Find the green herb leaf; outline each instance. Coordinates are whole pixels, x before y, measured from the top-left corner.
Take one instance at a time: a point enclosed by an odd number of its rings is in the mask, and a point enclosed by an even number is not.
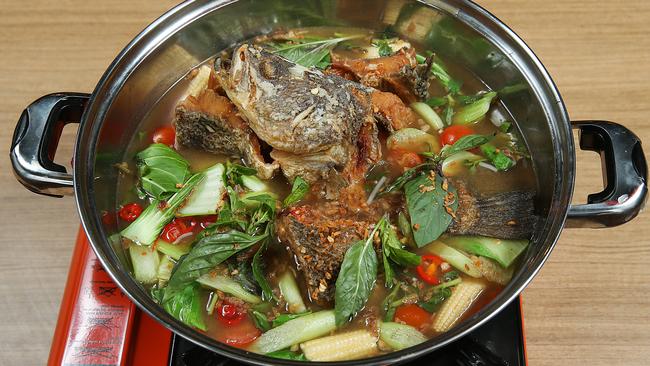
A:
[[[510,122],[506,121],[503,121],[499,127],[498,127],[501,132],[506,133],[510,130],[512,124]]]
[[[383,251],[389,259],[398,264],[405,267],[415,266],[419,265],[421,261],[421,256],[403,249],[395,231],[388,221],[389,220],[382,219],[381,224],[379,228]]]
[[[453,80],[446,70],[443,64],[440,61],[432,63],[431,72],[445,89],[452,94],[456,94],[459,92],[463,82]]]
[[[388,322],[392,322],[393,320],[396,308],[395,303],[394,303],[401,289],[401,284],[402,283],[398,282],[391,292],[386,296],[382,302],[382,308],[384,309],[385,313],[383,321]]]
[[[463,136],[459,139],[452,145],[445,145],[440,153],[440,160],[444,160],[446,158],[459,152],[469,150],[480,146],[489,142],[492,138],[492,136],[475,134]]]
[[[291,360],[302,361],[307,361],[306,357],[301,353],[297,353],[293,352],[288,349],[284,349],[286,350],[282,350],[271,352],[272,353],[267,353],[266,356],[274,357],[274,358]]]
[[[262,331],[263,332],[265,332],[271,329],[271,325],[267,317],[262,313],[256,310],[250,310],[250,315],[256,327]]]
[[[443,113],[443,114],[445,125],[450,126],[452,123],[454,112],[453,108],[449,103],[444,110]]]
[[[451,296],[451,289],[447,287],[433,293],[432,297],[428,301],[424,302],[419,302],[418,305],[425,310],[431,313],[435,313],[445,300]]]
[[[236,185],[243,185],[241,178],[241,176],[247,176],[256,175],[257,171],[256,169],[227,161],[226,166],[225,174],[227,183],[232,187]]]
[[[303,199],[305,195],[309,192],[309,187],[310,189],[309,183],[305,181],[301,176],[297,176],[294,180],[290,194],[285,198],[283,203],[285,208],[286,207],[290,206],[298,202]]]
[[[262,290],[262,300],[265,301],[277,301],[277,300],[267,279],[264,273],[262,266],[262,255],[266,250],[268,245],[268,241],[265,241],[259,248],[254,256],[251,264],[252,268],[253,275],[257,283]]]
[[[376,39],[372,41],[372,43],[376,48],[377,46],[379,56],[382,57],[390,56],[394,53],[390,45],[390,43],[388,39]]]
[[[147,194],[156,199],[163,200],[167,198],[172,194],[178,191],[180,186],[190,175],[189,164],[182,156],[168,146],[163,144],[156,143],[151,145],[136,155],[136,160],[142,188]]]
[[[340,43],[352,39],[362,37],[361,35],[353,35],[353,36],[330,38],[307,37],[303,38],[291,38],[281,43],[275,42],[267,44],[271,47],[271,51],[289,60],[306,67],[314,67],[325,68],[330,65],[329,55],[330,51]]]
[[[272,322],[272,327],[274,328],[279,326],[289,321],[306,315],[311,314],[311,311],[307,311],[305,312],[294,314],[281,314],[276,317]]]
[[[199,329],[205,331],[207,328],[202,317],[203,309],[201,303],[199,285],[195,283],[182,288],[183,289],[167,299],[164,303],[164,307],[166,311],[177,319],[188,325]],[[164,292],[164,297],[167,297],[167,290],[163,288]]]
[[[165,293],[164,302],[168,300],[202,275],[208,272],[216,266],[238,252],[254,245],[267,237],[267,235],[252,236],[238,231],[232,230],[227,232],[210,235],[198,240],[189,253],[181,258],[175,267],[170,278]]]
[[[448,98],[442,97],[432,97],[428,99],[424,102],[433,108],[438,107],[445,106],[448,102]]]
[[[378,225],[376,225],[366,240],[359,241],[351,246],[347,251],[344,257],[336,283],[335,294],[335,316],[337,325],[341,325],[350,320],[362,309],[367,301],[376,281],[378,262],[376,254],[373,247],[373,238],[378,229]]]
[[[481,150],[484,154],[498,170],[503,171],[507,170],[515,165],[515,162],[500,150],[497,151],[497,148],[493,145],[489,144],[485,144],[481,146]]]
[[[422,247],[437,239],[441,234],[445,232],[452,220],[451,215],[446,211],[445,204],[445,199],[448,193],[453,195],[453,202],[448,205],[451,210],[455,211],[458,205],[456,192],[452,185],[448,183],[448,187],[446,191],[442,189],[444,178],[437,174],[435,176],[435,182],[432,182],[433,177],[428,174],[422,174],[405,184],[404,189],[415,242],[418,247]]]

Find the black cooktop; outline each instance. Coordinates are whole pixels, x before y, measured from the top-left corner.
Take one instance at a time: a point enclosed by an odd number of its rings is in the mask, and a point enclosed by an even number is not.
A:
[[[523,325],[519,299],[516,299],[502,311],[482,326],[459,340],[447,346],[404,365],[420,365],[427,364],[439,366],[526,366],[526,362]],[[226,358],[194,344],[178,336],[174,336],[171,349],[170,366],[234,366],[243,364]]]

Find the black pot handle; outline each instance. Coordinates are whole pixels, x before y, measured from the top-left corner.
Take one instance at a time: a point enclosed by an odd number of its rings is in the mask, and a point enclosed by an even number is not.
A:
[[[54,157],[63,127],[69,123],[79,123],[86,104],[90,97],[90,94],[74,93],[57,93],[44,96],[31,103],[23,112],[14,131],[10,153],[11,160],[16,178],[27,188],[36,193],[50,196],[59,197],[73,193],[73,177],[64,167],[53,162]]]
[[[599,152],[601,158],[605,188],[602,192],[588,195],[588,204],[573,205],[569,208],[566,227],[608,227],[620,225],[634,219],[644,206],[648,190],[647,185],[647,168],[646,159],[641,146],[641,142],[635,134],[625,127],[615,123],[606,121],[578,121],[573,123],[573,127],[579,129],[580,149]]]

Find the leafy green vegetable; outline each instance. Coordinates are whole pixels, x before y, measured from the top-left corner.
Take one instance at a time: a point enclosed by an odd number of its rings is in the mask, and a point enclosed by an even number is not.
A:
[[[390,193],[398,191],[402,189],[404,185],[416,176],[420,171],[428,169],[435,169],[437,164],[436,160],[435,161],[427,162],[408,169],[400,176],[393,181],[385,190],[384,193]],[[420,155],[425,155],[424,153]]]
[[[168,146],[163,144],[156,143],[151,145],[136,155],[136,160],[142,188],[149,195],[158,200],[163,200],[179,190],[181,186],[190,175],[189,164],[182,156]]]
[[[468,105],[464,106],[457,110],[453,117],[453,123],[456,124],[465,125],[477,122],[479,120],[485,116],[489,110],[491,104],[493,100],[498,94],[495,92],[489,92],[482,95],[481,98]]]
[[[344,257],[336,283],[335,294],[335,317],[337,325],[341,325],[350,320],[362,309],[367,301],[376,281],[378,261],[373,246],[374,236],[378,229],[379,225],[376,225],[367,239],[358,241],[349,248]]]
[[[307,361],[306,357],[301,353],[297,353],[293,352],[288,349],[284,349],[286,350],[282,350],[271,352],[266,354],[266,356],[274,357],[274,358],[291,360],[302,361]]]
[[[332,38],[309,37],[299,38],[288,38],[283,42],[272,42],[268,44],[272,52],[305,67],[317,67],[323,69],[327,67],[331,63],[330,56],[330,51],[340,43],[348,40],[362,37],[362,35],[353,35],[351,36]]]
[[[169,297],[164,303],[164,307],[167,312],[179,320],[188,325],[199,329],[205,331],[207,328],[202,317],[203,307],[202,309],[201,302],[199,284],[190,284],[182,289],[182,290]],[[167,297],[167,289],[162,289],[164,292],[164,296]]]
[[[283,203],[285,208],[286,207],[290,206],[298,202],[303,199],[305,195],[309,192],[309,187],[310,189],[309,183],[299,176],[297,176],[294,180],[290,194],[285,198]]]
[[[441,234],[445,232],[452,220],[451,216],[447,211],[448,209],[454,212],[458,206],[458,202],[456,192],[452,185],[447,182],[447,190],[442,189],[446,179],[437,174],[430,173],[420,175],[404,185],[407,206],[413,230],[414,241],[418,247],[422,247],[437,239]]]
[[[409,221],[404,212],[400,211],[398,214],[398,227],[403,236],[408,238],[412,238],[412,229],[411,229]]]
[[[427,301],[419,302],[418,305],[425,310],[432,313],[436,312],[441,305],[445,300],[451,296],[451,288],[447,287],[434,292],[431,298]]]
[[[372,41],[372,43],[376,48],[377,46],[379,56],[383,57],[390,56],[394,53],[390,45],[390,41],[387,39],[376,39]]]
[[[440,152],[439,157],[440,160],[443,160],[450,156],[459,152],[469,150],[485,144],[491,140],[493,136],[474,134],[464,136],[459,139],[452,145],[445,145]]]
[[[276,317],[271,323],[273,328],[274,328],[283,324],[289,321],[306,315],[311,314],[311,311],[305,311],[305,312],[294,314],[281,314]]]
[[[253,275],[255,280],[262,290],[262,300],[265,301],[277,301],[277,300],[267,279],[264,273],[262,266],[262,254],[266,251],[268,244],[268,240],[261,245],[254,256],[251,264],[252,268]]]
[[[501,132],[506,133],[509,131],[512,125],[511,122],[507,121],[505,121],[501,123],[502,124],[498,127]]]
[[[452,106],[449,104],[448,104],[443,111],[443,116],[445,125],[450,126],[453,122],[454,111]]]
[[[271,325],[267,317],[262,313],[256,310],[250,310],[250,315],[256,327],[262,331],[263,332],[265,332],[271,329]]]
[[[401,284],[398,282],[396,286],[392,290],[384,299],[382,302],[382,308],[384,309],[385,313],[383,320],[386,321],[392,321],[394,317],[396,308],[399,305],[395,305],[394,303],[401,289]]]
[[[433,108],[438,107],[440,107],[445,105],[448,103],[448,99],[444,97],[432,97],[428,99],[424,102]]]
[[[488,144],[483,144],[480,149],[483,153],[491,162],[496,168],[498,170],[504,171],[514,166],[515,162],[506,155],[502,150],[498,150],[494,145]]]
[[[383,251],[389,259],[398,264],[405,267],[416,266],[420,264],[421,260],[420,256],[402,248],[402,244],[399,240],[395,231],[386,218],[382,218],[379,224],[379,228]]]
[[[240,176],[249,176],[257,174],[256,169],[248,167],[227,161],[226,166],[225,176],[228,184],[232,187],[237,185],[243,186],[243,182]]]
[[[232,230],[227,232],[210,235],[198,240],[190,252],[181,258],[175,267],[168,284],[165,293],[164,301],[166,302],[177,293],[216,266],[238,252],[256,244],[267,237],[267,234],[252,236],[236,230]]]
[[[437,61],[432,63],[431,71],[436,78],[440,83],[448,92],[452,94],[456,94],[459,92],[462,85],[462,82],[452,79],[441,62]]]

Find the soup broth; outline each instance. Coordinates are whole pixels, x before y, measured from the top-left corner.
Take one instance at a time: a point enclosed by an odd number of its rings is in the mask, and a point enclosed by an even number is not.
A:
[[[191,72],[164,95],[141,124],[146,127],[128,149],[133,158],[125,161],[118,191],[119,213],[123,247],[131,256],[135,276],[167,311],[187,324],[227,344],[276,357],[320,361],[362,358],[403,349],[445,332],[490,302],[509,281],[528,242],[535,189],[535,178],[524,142],[498,96],[461,65],[400,39],[368,30],[343,28],[309,28],[261,36],[224,51]],[[334,82],[352,90],[350,95],[369,104],[362,125],[352,128],[343,139],[307,151],[304,146],[288,147],[275,140],[265,140],[281,110],[262,111],[263,98],[298,88],[308,72],[323,83]],[[215,181],[214,208],[191,211],[208,185],[201,180],[177,204],[173,203],[196,176],[220,164],[219,180],[208,174],[201,179]],[[198,108],[198,124],[214,118],[227,126],[225,132],[207,130],[183,139],[180,125],[190,105]],[[329,138],[337,132],[335,123],[347,123],[348,111],[331,123],[317,125]],[[351,350],[327,349],[337,338],[349,337]],[[140,227],[150,224],[155,240],[145,240]],[[333,105],[344,102],[334,91],[326,96]],[[146,216],[155,210],[168,217],[157,221]],[[304,89],[317,97],[327,85]],[[294,115],[290,118],[314,122],[318,116]],[[215,133],[229,140],[221,146],[205,148],[219,140]],[[272,177],[262,177],[260,167],[274,169]],[[348,155],[341,157],[330,152],[340,147]],[[285,73],[297,74],[283,85]],[[257,150],[242,146],[242,137]],[[308,138],[296,145],[315,145]],[[158,166],[163,156],[171,162]],[[244,82],[255,86],[244,91]]]

